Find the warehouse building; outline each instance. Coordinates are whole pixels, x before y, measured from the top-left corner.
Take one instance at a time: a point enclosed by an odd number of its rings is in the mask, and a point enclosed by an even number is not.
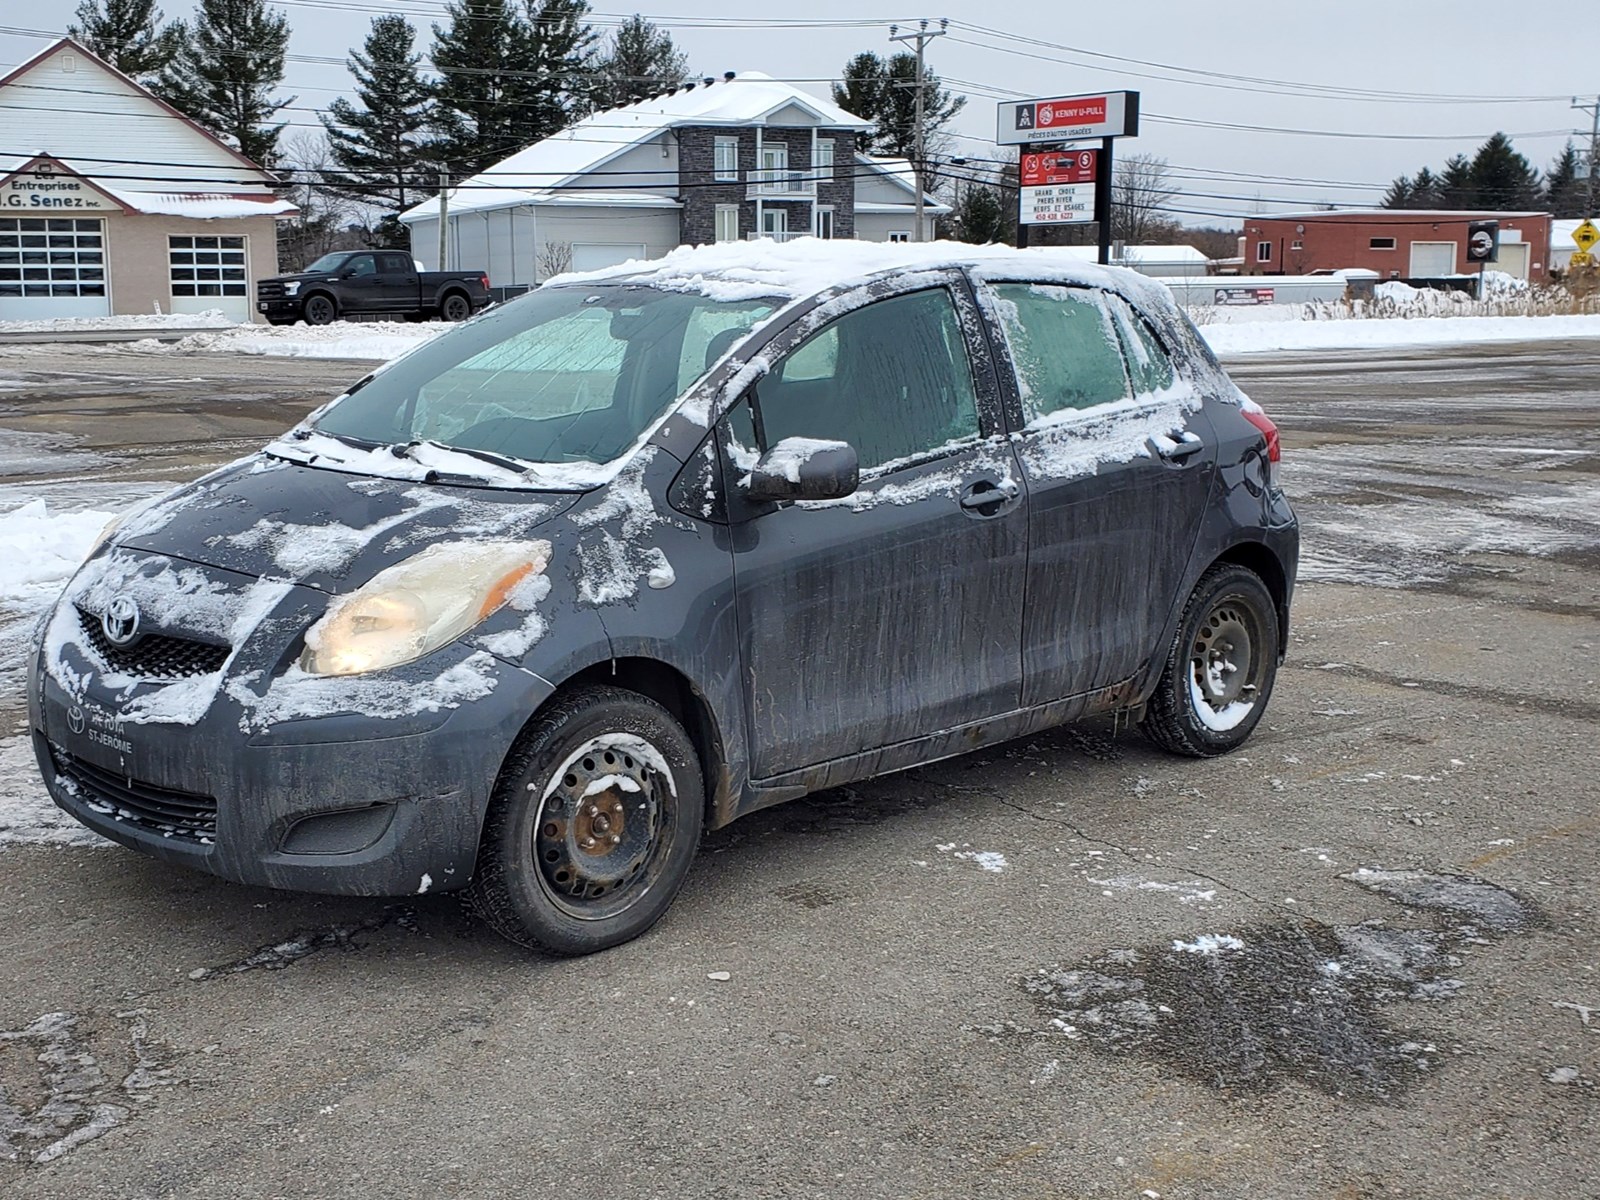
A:
[[[130,314],[223,312],[239,321],[253,319],[254,282],[277,272],[276,221],[298,210],[273,192],[274,177],[70,38],[62,39],[0,79],[0,320],[36,320]]]
[[[1378,272],[1381,279],[1435,279],[1478,272],[1478,265],[1467,260],[1468,225],[1487,220],[1499,221],[1499,258],[1492,268],[1531,282],[1544,282],[1548,276],[1552,215],[1538,212],[1476,212],[1441,210],[1374,209],[1370,210],[1316,211],[1247,217],[1244,223],[1242,275],[1305,275],[1321,270],[1362,268]]]

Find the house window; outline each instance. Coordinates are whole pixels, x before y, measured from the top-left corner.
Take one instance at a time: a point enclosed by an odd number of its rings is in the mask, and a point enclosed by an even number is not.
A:
[[[739,241],[740,205],[716,205],[715,216],[715,241],[721,242]]]
[[[763,211],[762,218],[762,234],[781,241],[786,239],[787,233],[787,211],[781,208],[768,208]]]
[[[1304,247],[1304,243],[1300,240],[1291,241],[1290,248],[1293,251],[1302,251]]]
[[[739,140],[735,137],[716,137],[714,143],[714,179],[720,181],[739,181],[738,160]]]
[[[835,236],[834,231],[834,225],[835,209],[831,206],[818,206],[814,209],[813,222],[813,231],[816,237],[824,239],[831,239]]]
[[[177,297],[242,297],[248,294],[244,236],[223,236],[219,237],[169,237],[169,265],[172,296]],[[368,266],[372,265],[371,256],[367,256]]]
[[[805,185],[791,180],[788,168],[788,147],[786,143],[764,144],[760,150],[760,168],[759,179],[761,191],[771,194],[786,194],[805,190]]]
[[[1369,249],[1374,250],[1395,250],[1397,246],[1395,237],[1372,237],[1369,242]]]
[[[911,235],[909,231],[890,231],[887,236],[887,241],[891,243],[909,243],[911,239]]]
[[[831,175],[834,163],[835,141],[831,138],[819,138],[816,143],[815,152],[815,165],[818,169],[817,173],[824,176]]]
[[[1267,240],[1257,242],[1256,255],[1257,262],[1265,263],[1272,261],[1272,242]]]

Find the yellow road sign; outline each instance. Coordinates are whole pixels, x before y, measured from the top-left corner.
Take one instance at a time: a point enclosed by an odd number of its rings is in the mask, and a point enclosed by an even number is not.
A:
[[[1569,266],[1574,268],[1590,266],[1596,262],[1595,256],[1587,251],[1576,251],[1572,255],[1569,261]]]
[[[1582,251],[1587,252],[1600,240],[1600,229],[1591,222],[1586,220],[1575,229],[1571,236],[1574,243],[1578,245]]]

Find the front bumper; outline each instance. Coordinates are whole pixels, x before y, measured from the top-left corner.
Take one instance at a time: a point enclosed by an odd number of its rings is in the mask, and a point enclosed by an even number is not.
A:
[[[473,870],[482,823],[499,768],[524,721],[553,690],[540,676],[493,659],[490,694],[439,711],[380,717],[348,712],[287,720],[251,731],[248,714],[223,687],[205,715],[193,725],[126,722],[120,715],[125,695],[97,687],[92,678],[70,695],[44,666],[42,653],[32,662],[28,690],[32,741],[47,788],[56,804],[91,829],[127,847],[236,882],[290,890],[359,895],[400,895],[464,887]],[[454,663],[412,664],[419,687]]]
[[[301,303],[299,298],[280,297],[276,298],[257,298],[256,309],[262,315],[268,318],[291,318],[298,319],[301,315]]]

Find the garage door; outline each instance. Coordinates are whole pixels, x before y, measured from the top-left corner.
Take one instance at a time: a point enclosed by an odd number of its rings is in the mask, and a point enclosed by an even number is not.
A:
[[[1489,264],[1488,269],[1501,271],[1526,281],[1529,277],[1530,251],[1531,247],[1526,243],[1510,243],[1502,242],[1499,247],[1497,263]]]
[[[1411,243],[1409,276],[1413,278],[1436,278],[1457,273],[1457,243],[1453,242],[1415,242]]]
[[[110,309],[106,272],[104,222],[93,219],[0,218],[0,320],[41,320],[109,315]]]
[[[172,313],[196,314],[219,309],[235,321],[246,322],[252,320],[247,261],[247,239],[243,236],[175,236],[169,238],[169,252]]]
[[[647,257],[647,250],[644,244],[572,243],[572,270],[580,272],[596,270]]]

